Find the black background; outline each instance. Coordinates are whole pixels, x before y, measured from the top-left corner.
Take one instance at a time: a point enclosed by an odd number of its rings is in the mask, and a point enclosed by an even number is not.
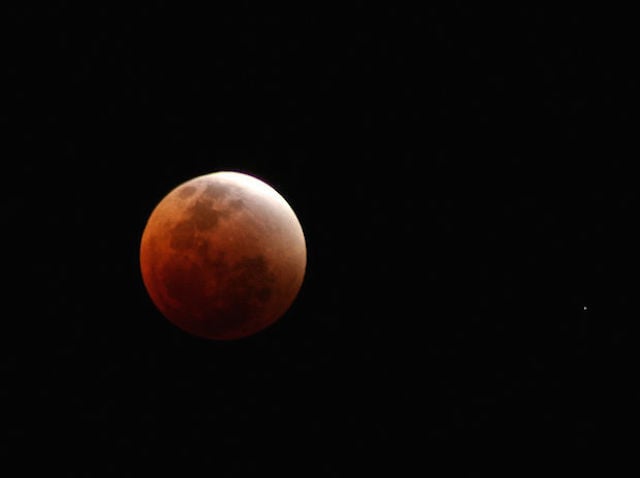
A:
[[[467,7],[458,2],[413,9],[344,1],[340,7],[251,5],[244,1],[207,9],[152,2],[100,7],[59,2],[42,8],[19,7],[3,14],[2,177],[5,301],[0,357],[3,452],[25,467],[43,466],[58,476],[144,476],[164,473],[185,476],[412,476],[462,467],[481,475],[504,468],[517,477],[557,456],[571,457],[567,470],[590,470],[599,454],[613,467],[637,445],[637,387],[638,187],[631,163],[637,158],[637,87],[630,12],[609,10]],[[249,172],[272,184],[296,210],[308,242],[308,270],[301,293],[289,312],[274,327],[237,342],[211,342],[186,335],[162,318],[145,293],[138,267],[139,239],[150,211],[169,190],[193,176],[226,169]],[[519,458],[512,469],[504,466],[513,455]]]

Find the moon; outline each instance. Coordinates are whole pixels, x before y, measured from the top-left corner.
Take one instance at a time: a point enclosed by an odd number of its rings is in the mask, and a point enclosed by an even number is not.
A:
[[[153,210],[143,231],[140,247],[140,266],[144,284],[153,303],[169,321],[190,334],[213,340],[234,340],[252,335],[264,329],[282,317],[294,301],[302,285],[306,267],[306,244],[302,228],[294,212],[287,202],[276,190],[256,177],[237,172],[222,171],[196,177],[181,184],[167,194]]]

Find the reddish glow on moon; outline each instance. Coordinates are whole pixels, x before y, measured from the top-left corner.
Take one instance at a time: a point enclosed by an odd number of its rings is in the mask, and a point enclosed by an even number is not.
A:
[[[274,323],[289,309],[302,284],[306,266],[306,245],[302,229],[294,212],[282,196],[267,184],[252,176],[236,172],[217,172],[195,178],[178,186],[163,198],[150,215],[141,239],[140,262],[144,284],[153,302],[166,318],[180,328],[194,335],[210,339],[229,340],[249,336]]]

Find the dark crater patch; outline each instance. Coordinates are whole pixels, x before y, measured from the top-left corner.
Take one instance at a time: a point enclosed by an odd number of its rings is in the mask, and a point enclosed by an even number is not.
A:
[[[198,199],[195,204],[190,207],[188,211],[188,221],[192,222],[197,229],[202,230],[209,230],[215,228],[218,224],[220,220],[228,215],[228,213],[214,209],[213,204],[215,202],[207,198],[205,199]]]
[[[182,199],[186,199],[192,196],[196,191],[196,187],[194,186],[185,186],[180,189],[179,189],[177,193],[179,198]]]
[[[191,221],[198,230],[210,230],[216,227],[221,219],[227,218],[231,214],[244,207],[244,202],[240,199],[226,200],[234,187],[216,184],[211,184],[206,187],[194,204],[189,207],[187,211],[187,221]]]
[[[214,199],[221,199],[226,197],[230,194],[233,187],[231,186],[219,183],[212,184],[208,184],[203,191],[202,196],[207,198]]]
[[[237,199],[229,201],[229,209],[233,211],[236,211],[240,209],[244,208],[244,201],[241,199]]]

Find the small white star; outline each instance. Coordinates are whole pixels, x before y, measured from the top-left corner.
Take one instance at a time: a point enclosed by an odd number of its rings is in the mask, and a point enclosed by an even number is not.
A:
[[[583,310],[586,311],[587,310],[587,306],[583,306]]]

